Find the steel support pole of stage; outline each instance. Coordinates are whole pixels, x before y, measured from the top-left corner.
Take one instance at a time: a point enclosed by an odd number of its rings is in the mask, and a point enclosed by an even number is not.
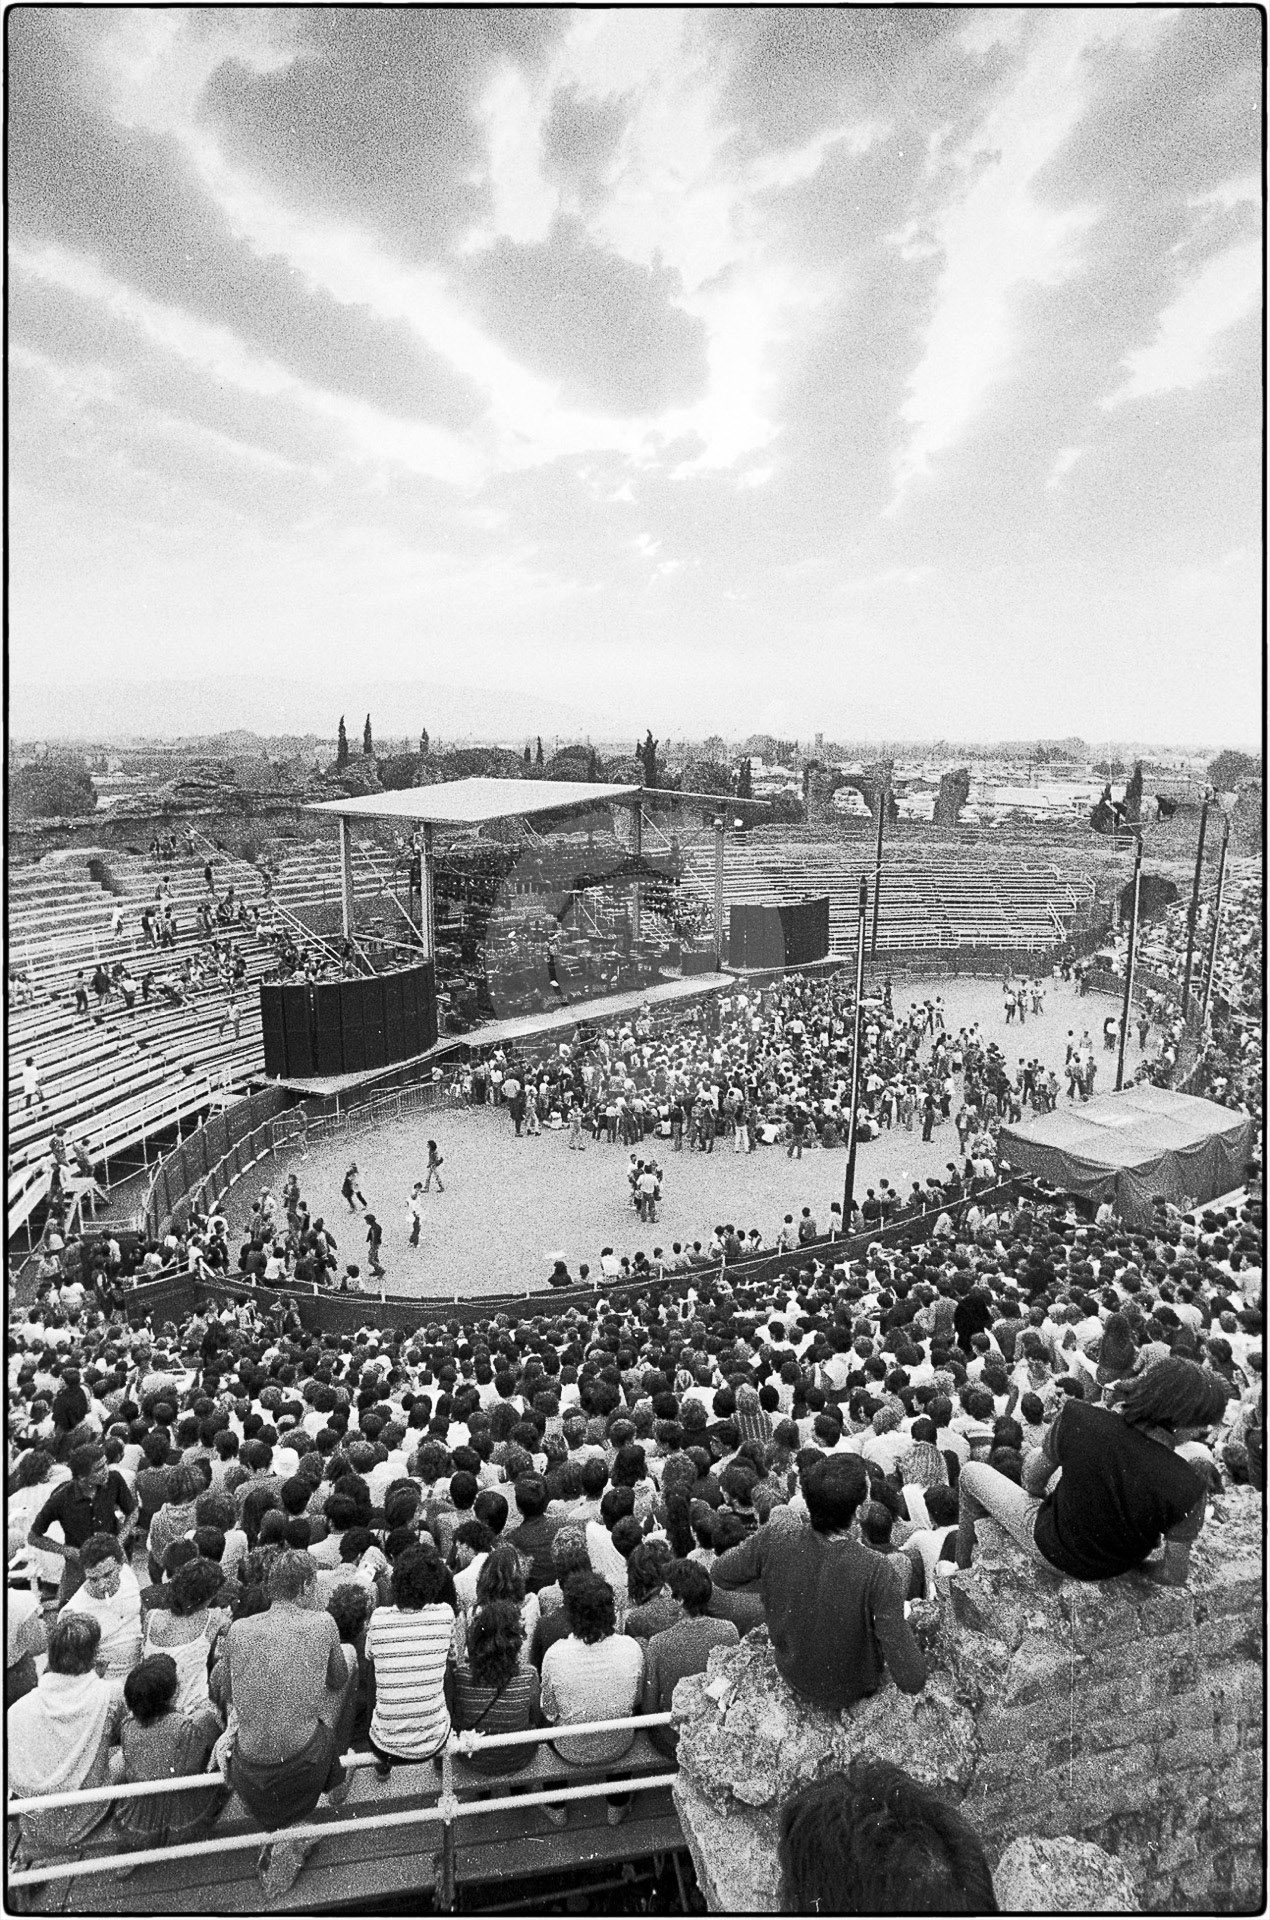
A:
[[[724,917],[724,865],[726,825],[721,819],[715,825],[714,872],[714,928],[716,969],[722,969],[725,946]]]
[[[843,1232],[848,1236],[851,1232],[856,1159],[861,1021],[866,918],[868,907],[868,884],[866,875],[860,878],[854,1010],[853,1018],[852,1058],[847,1150],[843,1200]]]
[[[355,922],[354,891],[351,832],[347,817],[339,816],[340,875],[343,935],[346,940],[351,938]]]
[[[1223,832],[1220,852],[1217,885],[1212,914],[1202,1008],[1202,1024],[1207,1025],[1214,976],[1222,907],[1230,822],[1228,814],[1223,813]]]
[[[873,901],[869,953],[871,958],[876,956],[879,919],[884,824],[889,786],[889,781],[879,789]]]
[[[1181,1011],[1184,1018],[1188,1014],[1198,908],[1202,879],[1202,869],[1210,795],[1206,788],[1202,807],[1192,894],[1188,917],[1187,945],[1181,997]]]
[[[1135,847],[1125,979],[1119,1038],[1115,1089],[1118,1093],[1123,1087],[1125,1057],[1130,1020],[1133,989],[1143,841],[1140,831],[1135,838]]]
[[[637,801],[631,808],[631,855],[636,860],[642,859],[643,841],[643,816],[642,801]],[[642,936],[642,900],[640,880],[637,873],[633,885],[631,920],[632,939],[637,942]]]
[[[418,924],[422,942],[422,956],[425,961],[433,961],[435,952],[435,916],[433,878],[434,854],[434,826],[430,823],[424,823],[422,828],[420,856],[420,915]]]

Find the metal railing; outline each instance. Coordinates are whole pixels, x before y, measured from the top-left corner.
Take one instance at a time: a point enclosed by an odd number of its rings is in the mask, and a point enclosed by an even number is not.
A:
[[[7,1875],[11,1889],[253,1849],[271,1842],[314,1842],[440,1821],[442,1828],[440,1906],[452,1907],[455,1887],[455,1823],[465,1818],[579,1802],[603,1796],[646,1792],[672,1786],[678,1770],[649,1774],[625,1774],[576,1785],[549,1785],[538,1791],[463,1801],[457,1796],[453,1762],[487,1752],[618,1731],[637,1733],[672,1724],[673,1715],[668,1712],[548,1726],[508,1734],[452,1733],[439,1753],[419,1762],[401,1761],[400,1765],[442,1763],[438,1797],[409,1808],[345,1819],[299,1823],[275,1831],[261,1828],[172,1845],[31,1864]],[[7,1817],[186,1792],[213,1791],[233,1781],[213,1771],[157,1781],[118,1783],[60,1793],[7,1799]],[[339,1758],[346,1772],[378,1764],[376,1753],[348,1752]],[[624,1755],[593,1763],[569,1761],[564,1763],[584,1773],[616,1769]]]

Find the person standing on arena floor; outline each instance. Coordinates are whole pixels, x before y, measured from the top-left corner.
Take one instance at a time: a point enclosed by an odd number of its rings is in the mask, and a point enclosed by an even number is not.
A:
[[[443,1157],[439,1151],[437,1142],[430,1138],[427,1142],[428,1157],[425,1181],[423,1187],[424,1192],[430,1191],[434,1177],[435,1178],[437,1191],[443,1193],[445,1189],[439,1170],[443,1164]]]
[[[359,1206],[364,1210],[368,1204],[360,1188],[359,1170],[355,1161],[348,1167],[341,1188],[342,1194],[348,1204],[350,1212],[358,1211]]]
[[[412,1247],[417,1247],[419,1243],[422,1216],[421,1199],[424,1190],[423,1181],[415,1181],[407,1203],[407,1209],[411,1224],[409,1243]]]
[[[371,1274],[377,1278],[383,1278],[385,1271],[380,1258],[380,1249],[383,1237],[383,1228],[373,1213],[368,1211],[365,1216],[367,1225],[368,1264]]]
[[[569,1111],[569,1135],[568,1144],[569,1150],[586,1151],[583,1136],[583,1109],[580,1101],[575,1098],[571,1103]]]

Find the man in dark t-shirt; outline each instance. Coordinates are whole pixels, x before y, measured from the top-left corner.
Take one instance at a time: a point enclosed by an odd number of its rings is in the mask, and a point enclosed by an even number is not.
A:
[[[1219,1377],[1191,1362],[1170,1357],[1134,1379],[1125,1392],[1120,1412],[1069,1399],[1039,1450],[1026,1461],[1022,1489],[980,1462],[962,1467],[957,1558],[960,1568],[972,1564],[976,1520],[990,1515],[1021,1545],[1058,1571],[1081,1580],[1106,1580],[1139,1568],[1164,1585],[1185,1584],[1191,1545],[1203,1528],[1206,1500],[1204,1484],[1197,1472],[1173,1450],[1203,1435],[1221,1416],[1227,1392]],[[1063,1471],[1052,1491],[1044,1491],[1057,1467]],[[1165,1551],[1162,1561],[1149,1560],[1163,1539]]]
[[[101,1532],[117,1536],[125,1519],[134,1511],[136,1500],[119,1473],[108,1466],[104,1450],[94,1442],[75,1448],[68,1460],[72,1478],[56,1488],[34,1518],[28,1538],[29,1545],[61,1557],[64,1565],[57,1603],[61,1607],[84,1582],[79,1551],[90,1537]],[[48,1528],[60,1522],[63,1538],[61,1543],[48,1537]]]
[[[758,1579],[764,1614],[778,1670],[793,1689],[821,1706],[837,1710],[879,1690],[887,1668],[902,1692],[919,1693],[928,1678],[925,1660],[904,1617],[902,1589],[884,1559],[849,1536],[849,1529],[869,1486],[864,1463],[855,1456],[833,1455],[814,1463],[808,1474],[804,1493],[812,1525],[794,1529],[760,1526],[747,1540],[718,1556],[711,1571],[717,1593],[727,1593]]]

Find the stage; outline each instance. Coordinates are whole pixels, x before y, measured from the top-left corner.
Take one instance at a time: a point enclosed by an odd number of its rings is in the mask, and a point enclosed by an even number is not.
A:
[[[562,1034],[580,1025],[605,1022],[626,1013],[635,1013],[646,1004],[655,1009],[685,1003],[738,984],[737,976],[729,972],[709,972],[613,995],[569,1003],[553,1010],[534,1012],[482,1025],[464,1034],[448,1036],[424,1052],[387,1067],[381,1066],[359,1072],[325,1076],[283,1077],[267,1081],[302,1095],[331,1096],[369,1087],[391,1075],[397,1080],[409,1067],[424,1069],[465,1048],[489,1052],[500,1046],[548,1034]]]

